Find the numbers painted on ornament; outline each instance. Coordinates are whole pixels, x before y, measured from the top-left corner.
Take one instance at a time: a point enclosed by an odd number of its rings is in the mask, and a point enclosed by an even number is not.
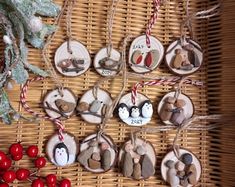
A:
[[[131,124],[142,124],[144,122],[140,119],[132,119],[131,122]]]
[[[133,48],[133,50],[138,49],[143,49],[144,47],[144,45],[134,45]]]
[[[102,74],[105,75],[111,75],[111,71],[107,70],[102,70]]]

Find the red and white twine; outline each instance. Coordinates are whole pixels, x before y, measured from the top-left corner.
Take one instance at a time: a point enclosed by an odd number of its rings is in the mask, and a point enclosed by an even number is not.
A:
[[[63,133],[64,129],[64,125],[62,124],[61,120],[53,118],[49,116],[38,113],[32,110],[29,105],[28,105],[26,101],[27,97],[27,93],[30,83],[38,81],[41,81],[45,79],[42,77],[35,77],[35,78],[28,80],[27,81],[23,86],[21,92],[20,97],[20,101],[22,105],[25,110],[26,111],[31,114],[37,118],[41,118],[52,121],[57,127],[58,129],[58,134],[60,141],[62,141],[64,140]]]
[[[145,81],[141,82],[135,84],[132,89],[131,96],[132,103],[135,105],[136,103],[136,99],[138,94],[138,90],[139,88],[143,88],[145,86],[151,86],[156,85],[154,86],[163,85],[167,85],[172,86],[179,82],[178,81],[182,80],[184,84],[190,84],[198,86],[202,86],[203,84],[203,83],[199,81],[195,81],[190,79],[183,79],[183,81],[181,77],[171,77],[169,78],[163,78],[155,80],[144,82]]]
[[[151,46],[150,38],[151,34],[151,31],[158,18],[159,14],[159,10],[161,5],[161,0],[153,0],[154,10],[152,11],[154,11],[152,16],[147,26],[146,33],[146,44],[149,49]]]

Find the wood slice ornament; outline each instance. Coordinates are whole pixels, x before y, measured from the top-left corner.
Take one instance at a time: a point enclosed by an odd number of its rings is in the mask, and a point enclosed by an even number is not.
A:
[[[60,93],[58,89],[53,90],[48,92],[45,96],[43,102],[43,107],[48,116],[49,116],[56,119],[57,118],[67,119],[68,118],[74,113],[76,106],[77,100],[74,94],[71,90],[67,88],[63,88],[62,93]]]
[[[122,121],[127,124],[131,126],[142,126],[150,122],[153,114],[153,107],[151,101],[144,95],[140,93],[137,94],[136,100],[135,104],[133,104],[132,99],[132,94],[130,93],[125,94],[127,95],[122,96],[117,107],[117,114]]]
[[[102,121],[106,112],[107,107],[111,105],[112,104],[112,100],[111,96],[108,92],[104,90],[99,88],[96,92],[96,95],[94,95],[94,90],[92,89],[87,91],[81,98],[78,104],[76,109],[78,114],[80,114],[83,119],[87,122],[93,124],[98,124],[102,123]]]
[[[155,150],[154,149],[151,143],[144,140],[140,138],[135,138],[135,141],[130,140],[126,142],[125,143],[121,149],[120,148],[118,159],[118,164],[123,176],[137,180],[147,179],[155,174],[156,156]]]
[[[174,151],[170,151],[163,159],[161,163],[161,174],[163,179],[172,187],[177,187],[175,186],[184,187],[191,187],[196,185],[200,178],[202,171],[202,169],[201,164],[199,160],[193,153],[188,150],[180,148],[179,151],[179,159],[176,157]]]
[[[184,120],[189,119],[193,116],[194,112],[194,106],[191,99],[186,95],[182,93],[178,93],[177,91],[172,91],[174,92],[170,92],[163,96],[158,105],[158,114],[162,122],[167,125],[174,125],[178,126],[182,124]]]
[[[103,134],[96,134],[98,133],[90,135],[83,140],[80,145],[80,153],[77,158],[77,160],[85,169],[94,173],[103,173],[109,171],[114,165],[116,161],[117,153],[116,146],[110,136]]]
[[[146,44],[146,35],[142,35],[142,36],[137,37],[132,43],[130,47],[129,54],[129,64],[132,70],[136,72],[137,73],[147,73],[152,71],[158,67],[162,60],[164,55],[164,48],[160,41],[156,38],[152,36],[148,36],[151,42],[151,46],[148,47]]]
[[[120,66],[121,64],[120,59],[121,57],[120,52],[112,48],[110,52],[110,56],[108,56],[108,48],[106,47],[99,50],[94,59],[94,61],[93,63],[96,70],[100,75],[105,76],[113,76],[117,74],[120,70]]]
[[[74,163],[76,159],[76,157],[78,153],[78,145],[76,140],[74,136],[68,133],[64,132],[62,133],[63,137],[63,141],[60,140],[58,135],[57,133],[52,136],[51,137],[48,141],[46,147],[46,153],[49,159],[54,165],[62,167],[67,166]]]
[[[203,52],[201,46],[196,42],[191,39],[185,39],[185,42],[181,42],[181,40],[177,40],[171,43],[167,49],[165,57],[165,60],[166,64],[171,71],[175,74],[180,75],[189,75],[194,73],[199,70],[203,62]]]
[[[58,70],[58,72],[66,76],[73,77],[81,75],[85,73],[89,68],[91,64],[91,59],[90,55],[88,51],[84,45],[77,41],[72,41],[70,42],[71,54],[68,50],[68,41],[66,41],[58,48],[55,54],[54,60],[56,69]]]

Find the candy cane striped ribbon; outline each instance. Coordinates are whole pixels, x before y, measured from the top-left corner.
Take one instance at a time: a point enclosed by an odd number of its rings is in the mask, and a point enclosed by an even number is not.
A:
[[[151,32],[152,29],[158,18],[160,6],[161,4],[161,0],[153,0],[154,7],[154,11],[152,16],[150,20],[149,21],[146,31],[146,44],[149,49],[151,46],[150,38]]]
[[[131,97],[132,102],[135,106],[136,102],[136,100],[138,92],[138,89],[144,87],[144,86],[161,85],[167,85],[172,86],[176,84],[182,78],[178,77],[171,77],[169,78],[163,78],[151,81],[143,82],[136,83],[132,88]],[[203,84],[202,82],[189,79],[186,79],[182,81],[184,82],[182,83],[195,85],[198,86],[202,86]]]
[[[57,127],[58,129],[58,134],[60,141],[63,141],[64,139],[63,135],[64,127],[61,121],[61,120],[53,118],[49,116],[38,113],[32,110],[29,105],[28,105],[26,101],[27,97],[27,93],[30,83],[37,81],[41,81],[45,79],[42,77],[35,77],[35,78],[25,81],[27,82],[23,85],[20,96],[20,100],[21,104],[25,110],[26,111],[34,116],[38,118],[41,118],[52,121]]]

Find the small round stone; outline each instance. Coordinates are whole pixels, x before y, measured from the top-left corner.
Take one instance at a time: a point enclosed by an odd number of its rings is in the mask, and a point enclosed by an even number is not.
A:
[[[186,102],[182,99],[177,99],[175,105],[176,107],[181,108],[185,106],[186,104]]]
[[[101,150],[104,151],[108,149],[109,148],[109,144],[105,142],[102,142],[100,148],[101,146]]]
[[[182,155],[181,158],[182,162],[186,165],[190,165],[191,164],[193,159],[191,154],[187,153],[186,153]]]
[[[99,153],[97,152],[95,152],[93,153],[91,158],[96,161],[100,161],[101,159],[101,157]]]
[[[83,112],[88,111],[90,106],[89,105],[89,104],[85,102],[82,102],[78,104],[77,108],[76,108],[78,112]]]
[[[185,164],[183,162],[179,161],[178,161],[175,166],[175,168],[179,171],[183,171],[185,168]]]
[[[135,164],[139,163],[140,159],[141,158],[134,158],[134,162]]]
[[[125,148],[124,148],[126,152],[131,152],[133,149],[134,148],[132,144],[131,143],[127,143],[125,146]]]
[[[164,164],[169,168],[173,168],[175,163],[174,162],[173,160],[169,160]]]
[[[145,147],[141,145],[137,146],[136,152],[140,155],[142,156],[142,155],[146,154],[147,151]]]

